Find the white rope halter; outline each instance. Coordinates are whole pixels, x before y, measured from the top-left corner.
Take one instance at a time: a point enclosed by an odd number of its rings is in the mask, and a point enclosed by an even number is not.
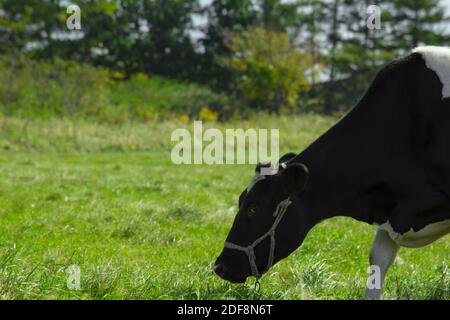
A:
[[[224,246],[227,248],[242,251],[247,255],[251,269],[252,275],[258,279],[260,278],[262,274],[268,270],[273,264],[275,248],[275,231],[279,223],[283,217],[289,206],[292,202],[289,197],[288,198],[280,202],[272,215],[276,218],[271,228],[263,235],[254,241],[253,243],[246,247],[242,246],[229,242],[225,242]],[[256,262],[256,258],[254,250],[257,245],[259,244],[269,236],[270,236],[270,249],[269,253],[268,262],[265,270],[260,274],[257,267]]]

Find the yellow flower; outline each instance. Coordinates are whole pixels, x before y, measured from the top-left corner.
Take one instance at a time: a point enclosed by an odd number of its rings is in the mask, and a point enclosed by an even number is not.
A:
[[[180,120],[183,124],[187,124],[189,121],[189,116],[187,115],[182,115],[180,116]]]
[[[118,71],[114,71],[113,73],[112,71],[112,76],[114,79],[118,79],[119,80],[125,78],[125,74],[122,72]]]
[[[218,113],[212,110],[211,110],[207,107],[203,107],[200,111],[199,116],[200,120],[207,121],[217,121],[218,119]]]
[[[135,78],[139,81],[146,81],[148,78],[149,77],[145,74],[141,72],[138,72],[135,76]]]

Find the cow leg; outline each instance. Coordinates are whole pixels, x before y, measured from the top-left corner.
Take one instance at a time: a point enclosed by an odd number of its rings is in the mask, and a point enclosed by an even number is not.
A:
[[[370,263],[372,267],[376,266],[380,273],[380,278],[372,284],[376,283],[380,285],[373,288],[367,282],[367,287],[365,295],[366,299],[380,299],[381,295],[381,289],[383,285],[386,274],[388,269],[395,259],[397,253],[400,246],[392,240],[387,232],[378,228],[371,250],[370,257]]]

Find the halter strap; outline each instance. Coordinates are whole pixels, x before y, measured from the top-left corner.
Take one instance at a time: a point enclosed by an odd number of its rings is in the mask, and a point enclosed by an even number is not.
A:
[[[264,234],[260,237],[256,239],[253,243],[246,247],[242,246],[229,242],[225,242],[224,246],[227,248],[236,250],[244,252],[248,258],[252,274],[257,279],[273,265],[275,249],[276,244],[275,239],[275,231],[277,227],[287,210],[287,209],[292,202],[289,197],[288,198],[280,202],[274,212],[272,216],[276,217],[274,222],[270,229]],[[268,260],[267,265],[264,271],[260,274],[257,267],[256,262],[256,258],[254,250],[256,246],[266,239],[268,237],[270,237],[270,248]]]

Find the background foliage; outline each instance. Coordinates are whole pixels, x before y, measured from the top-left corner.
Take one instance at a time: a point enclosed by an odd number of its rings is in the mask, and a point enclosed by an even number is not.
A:
[[[191,0],[127,0],[123,1],[103,0],[98,1],[82,0],[75,2],[81,7],[82,31],[69,31],[66,27],[66,7],[69,2],[54,0],[0,0],[0,54],[14,50],[14,57],[19,52],[28,58],[50,61],[56,58],[99,67],[123,74],[124,81],[139,73],[152,77],[157,76],[183,82],[196,83],[208,87],[214,92],[230,96],[240,101],[227,108],[241,109],[248,107],[264,108],[273,111],[293,111],[305,109],[328,113],[350,108],[368,85],[375,71],[386,62],[418,45],[445,45],[449,43],[449,29],[448,18],[441,0],[401,0],[383,1],[353,0],[213,0],[209,1]],[[277,62],[267,59],[269,52],[252,59],[257,63],[250,67],[250,60],[245,61],[239,54],[244,51],[251,51],[265,44],[262,38],[276,34],[278,43],[270,48],[270,54]],[[367,28],[367,6],[377,4],[382,11],[381,30]],[[291,73],[281,76],[288,65]]]
[[[305,73],[312,63],[309,56],[297,50],[292,44],[286,34],[259,28],[255,28],[238,34],[231,38],[229,45],[231,55],[224,60],[224,64],[229,68],[236,77],[236,86],[240,95],[251,105],[256,108],[267,109],[271,111],[288,110],[295,110],[299,94],[308,90],[308,84]]]

